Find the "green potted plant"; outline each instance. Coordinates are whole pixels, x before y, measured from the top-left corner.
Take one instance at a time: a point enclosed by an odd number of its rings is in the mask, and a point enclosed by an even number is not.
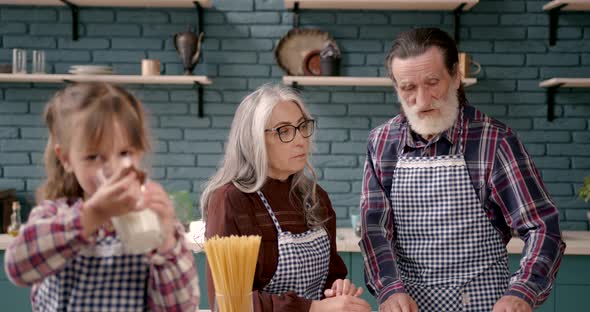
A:
[[[194,200],[191,194],[185,190],[172,192],[169,195],[169,196],[173,203],[175,208],[176,215],[179,221],[184,225],[187,232],[189,227],[190,222],[195,220],[200,219],[200,217],[194,204]]]
[[[585,201],[588,202],[590,199],[590,176],[586,176],[588,177],[585,177],[583,186],[580,188],[579,193],[579,197]],[[587,215],[589,222],[590,220],[590,212],[588,212]]]

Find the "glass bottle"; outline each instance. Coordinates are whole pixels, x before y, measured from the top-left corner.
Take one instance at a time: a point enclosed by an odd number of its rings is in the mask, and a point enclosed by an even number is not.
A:
[[[361,226],[361,222],[358,222],[354,230],[357,237],[361,237],[362,231]]]
[[[20,227],[21,227],[21,220],[20,211],[21,207],[19,202],[15,201],[12,203],[12,207],[11,222],[7,230],[8,234],[14,237],[18,235]]]

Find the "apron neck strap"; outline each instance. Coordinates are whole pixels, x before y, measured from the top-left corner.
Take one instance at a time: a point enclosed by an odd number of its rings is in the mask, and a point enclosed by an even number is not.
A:
[[[276,228],[278,233],[282,233],[282,230],[279,223],[277,218],[264,195],[261,191],[257,191],[258,196],[260,197]]]
[[[461,106],[459,109],[458,117],[457,115],[458,120],[459,121],[455,123],[459,125],[459,132],[458,139],[455,144],[454,148],[455,152],[455,154],[463,154],[463,134],[464,130],[466,127],[466,123],[464,119],[463,118],[463,110]]]

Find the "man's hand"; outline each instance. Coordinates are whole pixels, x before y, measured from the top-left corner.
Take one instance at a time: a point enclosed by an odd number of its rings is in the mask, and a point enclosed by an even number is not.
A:
[[[496,303],[493,308],[493,312],[532,312],[532,307],[525,301],[515,296],[507,295],[500,298]]]
[[[418,312],[418,307],[416,303],[408,294],[404,293],[396,293],[388,298],[388,299],[379,306],[379,312]]]

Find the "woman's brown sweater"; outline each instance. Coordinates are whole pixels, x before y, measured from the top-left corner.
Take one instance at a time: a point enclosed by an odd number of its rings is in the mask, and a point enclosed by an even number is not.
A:
[[[276,269],[278,256],[277,231],[272,220],[258,195],[254,193],[244,193],[238,190],[231,182],[214,191],[208,206],[206,229],[206,239],[214,236],[245,235],[260,235],[262,239],[253,285],[254,311],[309,311],[311,300],[301,298],[291,291],[281,295],[272,295],[261,291],[272,279]],[[295,199],[290,200],[289,196],[291,177],[285,181],[274,180],[269,178],[261,190],[276,216],[283,231],[287,231],[296,234],[310,230],[306,224],[301,204],[297,204]],[[329,220],[324,224],[330,238],[330,253],[329,270],[325,288],[328,289],[336,279],[345,279],[348,270],[337,252],[335,239],[336,233],[336,217],[327,193],[318,186],[318,193],[323,210],[323,216]],[[207,268],[207,283],[210,306],[213,307],[215,293],[212,276],[208,265]]]

